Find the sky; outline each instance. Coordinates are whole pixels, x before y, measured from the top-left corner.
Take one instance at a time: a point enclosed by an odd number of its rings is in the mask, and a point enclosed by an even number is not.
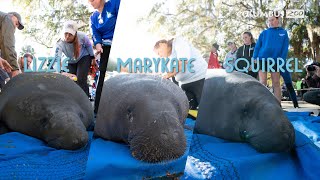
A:
[[[114,60],[120,58],[124,61],[128,58],[140,58],[149,57],[151,58],[157,56],[153,51],[153,49],[155,42],[161,39],[169,37],[164,37],[157,34],[153,34],[147,31],[152,26],[147,23],[137,23],[137,20],[141,17],[147,16],[149,12],[152,8],[155,3],[160,1],[158,0],[134,0],[122,0],[118,17],[114,36],[112,49],[111,50],[110,57]],[[167,5],[170,10],[174,10],[175,5],[173,0],[167,4]]]

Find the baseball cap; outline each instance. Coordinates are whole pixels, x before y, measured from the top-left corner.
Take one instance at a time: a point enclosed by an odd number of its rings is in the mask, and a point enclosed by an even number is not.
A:
[[[67,33],[65,32],[72,34],[74,36],[76,34],[77,30],[77,26],[75,22],[73,21],[67,21],[66,23],[65,21],[64,28],[64,33]]]
[[[212,46],[216,48],[218,51],[219,49],[219,45],[216,43],[215,42]]]
[[[7,14],[11,14],[17,18],[19,23],[18,29],[20,30],[24,29],[24,26],[22,22],[20,14],[16,12],[10,12]]]

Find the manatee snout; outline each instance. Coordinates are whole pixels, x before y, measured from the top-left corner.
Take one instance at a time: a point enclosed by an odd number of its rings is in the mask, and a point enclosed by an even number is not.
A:
[[[88,142],[89,137],[85,127],[81,121],[80,119],[82,114],[78,114],[70,112],[65,112],[56,115],[51,118],[49,123],[45,131],[45,138],[49,146],[53,147],[57,149],[61,149],[74,150],[79,149],[85,146]]]
[[[166,161],[176,159],[180,157],[185,153],[186,147],[186,139],[184,134],[184,130],[182,126],[178,124],[175,125],[158,127],[160,126],[149,127],[146,129],[139,136],[135,136],[130,142],[130,149],[132,154],[136,159],[152,163],[154,163]]]
[[[293,148],[295,140],[295,131],[291,123],[288,119],[284,113],[281,108],[275,107],[270,107],[270,106],[265,109],[266,112],[262,113],[259,117],[259,120],[265,121],[265,123],[262,123],[260,127],[257,126],[255,132],[251,138],[249,138],[249,143],[257,150],[264,153],[269,152],[288,152]]]

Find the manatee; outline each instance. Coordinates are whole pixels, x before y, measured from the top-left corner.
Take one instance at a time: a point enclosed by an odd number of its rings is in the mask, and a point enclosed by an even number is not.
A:
[[[178,158],[183,155],[186,149],[186,140],[183,126],[188,113],[189,105],[187,97],[183,90],[170,81],[157,76],[141,74],[123,74],[111,78],[105,82],[97,115],[96,125],[94,131],[94,137],[100,137],[104,139],[119,142],[123,142],[129,145],[132,156],[139,160],[151,163],[161,162]]]
[[[295,138],[295,130],[285,114],[276,98],[271,94],[267,88],[255,79],[248,75],[238,72],[227,73],[223,70],[208,70],[206,80],[203,89],[202,100],[199,106],[199,111],[197,121],[193,133],[204,134],[221,138],[227,140],[241,142],[246,142],[253,146],[258,152],[283,152],[288,151],[294,146]]]
[[[5,85],[0,95],[0,128],[3,133],[10,131],[18,132],[43,140],[51,147],[58,149],[74,150],[85,146],[88,141],[88,136],[87,129],[93,124],[93,108],[87,96],[77,84],[65,76],[55,73],[24,73],[15,77]]]

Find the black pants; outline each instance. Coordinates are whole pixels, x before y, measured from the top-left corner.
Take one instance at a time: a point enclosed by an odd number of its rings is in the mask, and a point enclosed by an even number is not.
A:
[[[303,99],[307,102],[313,104],[320,105],[320,90],[312,90],[314,91],[310,91],[306,92],[303,96]]]
[[[248,73],[247,74],[255,78],[256,80],[258,76],[258,72],[248,71]]]
[[[103,53],[101,55],[99,69],[100,73],[97,87],[96,92],[96,94],[94,106],[94,112],[96,113],[98,112],[101,95],[102,90],[104,82],[106,70],[107,70],[107,66],[110,52],[111,46],[103,46]]]
[[[2,89],[3,88],[5,84],[5,81],[8,77],[9,79],[9,76],[6,71],[5,71],[2,69],[0,69],[0,89]]]
[[[202,91],[205,79],[202,79],[200,80],[186,84],[182,84],[181,87],[185,92],[188,98],[189,102],[189,109],[194,110],[196,110],[198,106],[200,103]]]
[[[81,87],[88,97],[89,97],[89,87],[87,81],[88,74],[91,64],[92,59],[91,59],[89,55],[83,57],[76,63],[70,64],[69,63],[67,67],[69,71],[69,73],[73,74],[77,76],[77,84]]]

